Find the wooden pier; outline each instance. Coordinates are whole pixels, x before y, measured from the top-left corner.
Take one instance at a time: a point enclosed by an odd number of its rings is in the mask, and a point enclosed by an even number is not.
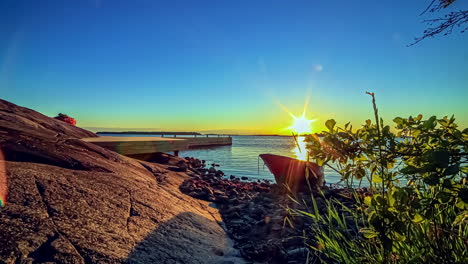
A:
[[[85,138],[81,140],[92,143],[116,152],[120,154],[129,156],[143,154],[149,154],[161,152],[174,152],[175,156],[180,151],[202,147],[218,146],[227,145],[232,145],[232,138],[227,136],[185,137],[126,137],[102,136],[101,137]]]

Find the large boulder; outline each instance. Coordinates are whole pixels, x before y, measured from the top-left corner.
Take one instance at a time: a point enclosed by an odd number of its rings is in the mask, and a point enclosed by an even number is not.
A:
[[[170,165],[145,162],[126,157],[84,141],[79,138],[96,136],[95,134],[43,115],[37,112],[0,100],[0,160],[3,152],[6,175],[0,169],[0,184],[5,176],[8,184],[8,196],[5,207],[0,208],[0,263],[37,263],[48,262],[71,263],[221,263],[241,262],[221,226],[218,212],[203,201],[198,201],[179,192],[179,186],[188,176],[184,173],[167,170]]]
[[[63,121],[48,117],[40,113],[30,109],[19,106],[7,101],[0,99],[0,126],[1,128],[0,133],[13,132],[19,132],[27,134],[31,132],[39,136],[49,136],[53,137],[63,135],[75,138],[98,137],[95,133],[71,125]]]

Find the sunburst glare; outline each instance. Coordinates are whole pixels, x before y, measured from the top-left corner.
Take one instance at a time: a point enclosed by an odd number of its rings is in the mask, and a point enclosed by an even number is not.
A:
[[[277,102],[277,105],[292,117],[292,124],[288,127],[284,129],[291,131],[294,134],[298,135],[311,134],[312,132],[312,122],[316,121],[313,119],[309,119],[306,117],[306,113],[309,101],[309,97],[306,97],[303,110],[302,115],[298,117],[291,113],[288,108],[281,104],[282,103]]]
[[[293,124],[289,127],[287,128],[289,129],[293,132],[299,135],[308,134],[312,133],[312,130],[311,125],[314,120],[310,120],[306,118],[305,114],[307,113],[303,112],[302,116],[298,117],[297,117],[292,114],[291,115],[293,119]]]

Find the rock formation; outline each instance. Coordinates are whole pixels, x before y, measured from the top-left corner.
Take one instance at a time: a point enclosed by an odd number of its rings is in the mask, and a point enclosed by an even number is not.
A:
[[[0,208],[0,263],[40,263],[45,262],[78,263],[232,263],[241,262],[219,223],[220,219],[218,212],[209,206],[208,202],[197,200],[180,192],[179,186],[188,175],[167,169],[181,163],[181,159],[173,157],[164,164],[144,162],[129,158],[80,140],[80,138],[97,136],[90,132],[0,99],[0,150],[5,158],[6,175],[0,174],[0,179],[6,176],[8,187],[8,196],[5,207]]]

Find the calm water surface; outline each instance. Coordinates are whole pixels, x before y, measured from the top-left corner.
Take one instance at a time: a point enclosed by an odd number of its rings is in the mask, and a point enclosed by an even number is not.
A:
[[[254,179],[267,179],[272,180],[275,178],[263,164],[263,162],[259,157],[260,154],[268,153],[286,156],[294,158],[305,159],[306,154],[304,150],[305,144],[302,137],[298,139],[300,148],[298,148],[292,137],[268,136],[232,136],[232,146],[222,146],[199,149],[188,150],[179,152],[179,156],[184,157],[194,157],[202,160],[206,160],[207,164],[215,163],[220,165],[219,169],[221,169],[227,176],[234,175],[239,177],[244,176]],[[340,177],[337,173],[326,167],[325,168],[325,179],[327,183],[335,183],[339,181]],[[114,134],[111,136],[152,136],[150,135],[134,135]]]

